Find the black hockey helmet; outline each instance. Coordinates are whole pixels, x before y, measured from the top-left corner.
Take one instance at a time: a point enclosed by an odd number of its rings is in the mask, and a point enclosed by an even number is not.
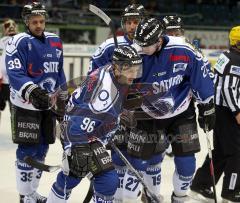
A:
[[[124,10],[121,17],[121,25],[124,30],[124,25],[127,19],[131,17],[134,17],[139,18],[139,21],[143,18],[145,17],[146,13],[144,6],[140,4],[131,4],[127,6]]]
[[[150,46],[158,42],[160,37],[161,36],[163,32],[163,28],[161,22],[155,18],[146,18],[142,20],[141,21],[136,28],[134,42],[139,45],[139,46],[144,47]]]
[[[120,46],[114,49],[112,60],[113,64],[117,64],[119,67],[121,71],[125,68],[131,69],[132,68],[136,68],[137,74],[136,78],[138,78],[142,76],[142,59],[134,48],[130,46],[126,46]]]
[[[26,24],[26,22],[30,16],[37,15],[42,15],[46,17],[47,17],[47,12],[45,6],[39,2],[34,2],[30,4],[28,4],[23,7],[22,14],[21,14],[24,21]]]
[[[177,15],[167,15],[169,16],[165,16],[162,21],[163,22],[163,26],[165,30],[176,29],[183,29],[183,23],[181,17],[180,17]]]

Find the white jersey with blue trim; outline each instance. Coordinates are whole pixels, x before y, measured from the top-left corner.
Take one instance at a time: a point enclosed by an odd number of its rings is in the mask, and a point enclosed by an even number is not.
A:
[[[116,80],[111,67],[107,65],[96,70],[89,75],[80,87],[75,90],[69,100],[66,110],[66,114],[63,120],[67,121],[66,133],[64,135],[64,142],[65,148],[68,148],[75,144],[90,142],[94,139],[100,139],[102,142],[106,139],[110,138],[117,129],[118,124],[119,120],[119,115],[122,110],[122,103],[128,90],[128,86],[119,84]]]
[[[148,87],[147,95],[144,99],[142,109],[153,118],[160,119],[171,118],[187,110],[193,96],[200,103],[207,103],[214,97],[214,86],[213,81],[210,77],[209,63],[198,50],[197,50],[182,37],[171,37],[165,36],[163,45],[161,50],[150,56],[146,55],[143,55],[143,77],[136,81],[138,83],[142,83],[142,91],[147,91],[143,88]]]
[[[8,40],[12,37],[8,36],[5,36],[0,39],[0,70],[2,77],[2,83],[5,84],[9,84],[9,81],[6,69],[5,61],[6,51],[6,46],[8,42]]]
[[[112,58],[115,46],[113,38],[109,38],[100,45],[91,58],[90,63],[88,74],[102,66],[113,63],[112,62]],[[132,41],[128,39],[129,38],[125,35],[123,36],[118,36],[117,39],[118,45],[131,45],[132,43]]]
[[[50,94],[54,93],[59,87],[63,85],[63,89],[67,88],[66,87],[66,80],[63,68],[63,54],[62,43],[60,39],[57,35],[48,32],[44,32],[44,38],[39,39],[27,33],[21,33],[16,35],[8,41],[6,49],[6,60],[5,58],[7,73],[8,73],[11,90],[11,94],[10,99],[13,104],[22,108],[33,110],[38,110],[33,107],[32,104],[24,100],[22,96],[22,91],[27,85],[32,84],[37,84],[43,89],[47,90]]]

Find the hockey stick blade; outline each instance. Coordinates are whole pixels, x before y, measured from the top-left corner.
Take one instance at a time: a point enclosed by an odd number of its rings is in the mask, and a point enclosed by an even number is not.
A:
[[[47,165],[42,163],[35,160],[31,157],[30,156],[26,156],[25,158],[24,156],[24,161],[29,165],[37,169],[47,172],[54,172],[62,168],[61,167],[60,165],[52,166]]]
[[[108,25],[109,25],[111,21],[112,21],[110,17],[105,14],[101,9],[91,4],[89,4],[89,10],[93,13],[99,17]]]
[[[113,22],[110,17],[99,8],[91,4],[89,4],[89,10],[93,13],[99,17],[108,25],[112,32],[114,41],[115,47],[119,47],[118,46],[115,30],[115,27]]]

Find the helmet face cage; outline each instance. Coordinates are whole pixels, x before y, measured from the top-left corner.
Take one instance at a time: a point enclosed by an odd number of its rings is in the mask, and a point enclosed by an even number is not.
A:
[[[154,18],[149,18],[147,19],[143,19],[138,25],[135,34],[134,42],[139,45],[139,46],[144,47],[150,46],[158,42],[163,32],[163,29],[161,24],[160,21]]]
[[[145,10],[143,6],[144,5],[136,4],[132,4],[130,5],[125,8],[121,18],[121,26],[124,31],[125,29],[125,24],[127,20],[131,18],[135,18],[139,19],[139,22],[145,15]]]
[[[22,16],[23,19],[25,23],[25,25],[31,16],[41,15],[45,17],[46,19],[47,17],[47,13],[44,5],[39,2],[33,2],[32,4],[28,4],[23,7]]]

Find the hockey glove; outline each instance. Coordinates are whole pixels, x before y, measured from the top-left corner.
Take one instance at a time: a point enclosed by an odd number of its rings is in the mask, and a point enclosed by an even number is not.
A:
[[[215,124],[215,109],[214,104],[212,99],[209,103],[205,104],[199,104],[197,105],[199,112],[198,120],[200,128],[201,127],[205,133],[207,128],[209,131],[213,129]]]
[[[134,117],[134,112],[126,110],[127,109],[124,109],[120,116],[120,125],[122,125],[128,127],[128,128],[132,128],[136,127],[137,123],[136,119]]]
[[[3,94],[0,90],[0,111],[3,111],[4,110],[6,105],[6,100],[5,102]]]
[[[60,124],[63,120],[63,119],[65,112],[65,107],[68,101],[68,91],[65,91],[61,90],[59,94],[57,96],[55,108],[56,114],[56,118]]]
[[[26,86],[24,90],[22,92],[22,96],[26,101],[30,101],[35,108],[40,110],[44,110],[48,109],[51,105],[50,98],[47,91],[40,88],[38,85],[34,84],[29,84],[31,85]]]

